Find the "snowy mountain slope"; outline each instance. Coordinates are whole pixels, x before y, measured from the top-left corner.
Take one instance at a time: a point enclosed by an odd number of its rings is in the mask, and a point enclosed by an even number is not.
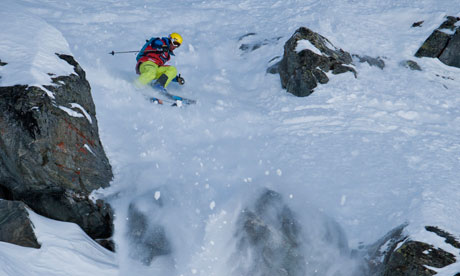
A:
[[[60,60],[56,53],[66,54],[70,52],[69,47],[65,39],[59,31],[44,20],[37,16],[33,16],[26,12],[21,12],[21,7],[15,3],[2,3],[1,18],[1,22],[5,32],[5,39],[1,45],[2,60],[8,60],[8,69],[0,67],[1,77],[1,86],[8,86],[18,84],[28,84],[40,87],[48,93],[50,97],[54,97],[51,92],[47,91],[42,85],[51,83],[51,77],[46,73],[51,72],[61,75],[68,75],[73,72],[73,68],[64,61]],[[18,24],[18,22],[27,22],[27,24]],[[14,15],[14,20],[10,19]],[[35,45],[31,49],[30,45]]]
[[[157,274],[168,275],[226,275],[229,266],[228,261],[238,212],[252,201],[263,187],[280,192],[310,233],[321,233],[320,218],[324,215],[337,221],[347,234],[351,248],[374,242],[391,229],[407,221],[412,236],[437,242],[433,237],[425,237],[421,230],[426,224],[438,226],[452,233],[460,234],[460,224],[454,219],[458,212],[460,145],[457,138],[460,131],[459,69],[445,66],[440,61],[425,58],[416,60],[423,68],[423,72],[413,72],[399,65],[401,61],[410,59],[424,40],[443,20],[445,15],[460,15],[460,7],[456,1],[264,1],[174,1],[166,5],[156,2],[138,0],[121,3],[117,1],[15,1],[25,12],[41,18],[60,31],[70,45],[70,49],[87,73],[96,103],[102,139],[116,176],[111,188],[98,194],[111,199],[116,212],[117,265],[121,275],[135,271],[137,275]],[[308,98],[295,98],[281,89],[278,76],[264,73],[270,60],[283,54],[283,44],[299,26],[306,26],[326,37],[335,45],[351,53],[382,57],[386,64],[384,70],[357,63],[358,79],[351,74],[331,76],[329,84],[319,87]],[[187,80],[184,87],[170,87],[171,92],[199,100],[197,105],[182,109],[151,105],[134,86],[134,55],[107,55],[112,50],[136,50],[152,35],[163,36],[173,31],[181,33],[185,40],[172,62]],[[164,203],[160,213],[152,213],[152,220],[163,224],[173,246],[173,256],[158,259],[149,267],[142,267],[126,258],[129,246],[125,239],[127,207],[133,201],[148,213],[156,197]],[[241,43],[269,40],[259,49],[245,53],[239,49]],[[460,270],[454,265],[437,275],[452,275]],[[412,22],[425,20],[421,28],[411,28]]]
[[[48,275],[52,276],[65,275],[117,275],[117,266],[115,257],[113,253],[103,248],[84,233],[76,224],[60,222],[44,218],[29,210],[29,215],[33,223],[38,240],[42,247],[38,250],[5,243],[0,243],[0,262],[1,266],[0,275]]]

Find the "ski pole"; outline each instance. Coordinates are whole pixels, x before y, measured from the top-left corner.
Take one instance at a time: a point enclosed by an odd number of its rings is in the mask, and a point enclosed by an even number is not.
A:
[[[114,51],[109,52],[111,53],[107,53],[113,55],[117,54],[130,53],[137,53],[140,51],[120,51],[116,52]]]

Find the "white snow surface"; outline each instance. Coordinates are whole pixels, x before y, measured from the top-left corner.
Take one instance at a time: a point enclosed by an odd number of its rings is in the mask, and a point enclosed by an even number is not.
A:
[[[114,254],[102,247],[83,232],[80,227],[75,224],[56,221],[42,217],[29,210],[29,216],[34,226],[34,230],[38,241],[42,246],[39,250],[22,247],[6,243],[0,242],[0,275],[29,275],[33,276],[44,275],[52,276],[73,275],[99,275],[103,276],[116,275],[118,270],[116,260]]]
[[[41,85],[50,83],[47,73],[70,74],[73,69],[55,56],[55,52],[72,53],[87,74],[96,106],[101,139],[114,170],[115,177],[109,189],[96,191],[94,195],[109,201],[115,209],[115,240],[118,252],[113,255],[99,248],[72,224],[55,224],[32,215],[43,246],[38,250],[0,243],[0,275],[231,275],[231,251],[234,247],[235,222],[241,209],[251,204],[263,187],[278,191],[312,238],[321,231],[318,216],[332,218],[343,228],[351,248],[374,242],[397,225],[409,222],[408,232],[412,237],[442,246],[457,256],[459,252],[445,246],[442,239],[422,229],[427,225],[437,226],[455,235],[460,235],[460,224],[457,218],[460,211],[460,69],[446,66],[436,59],[417,59],[413,55],[430,33],[444,21],[446,15],[460,15],[459,1],[363,0],[298,0],[172,1],[166,3],[143,0],[122,1],[106,0],[81,1],[23,0],[3,0],[0,4],[1,23],[0,59],[8,64],[0,68],[0,85],[22,84]],[[350,73],[331,76],[329,83],[317,87],[311,96],[303,98],[294,97],[281,88],[279,76],[265,73],[269,60],[282,55],[284,42],[302,25],[328,38],[337,47],[354,54],[384,57],[385,70],[357,63],[358,79]],[[179,108],[151,104],[144,97],[150,90],[140,91],[133,86],[135,54],[108,55],[110,51],[140,50],[146,38],[165,35],[178,31],[185,40],[171,61],[186,80],[185,86],[170,85],[169,92],[198,100],[196,105]],[[129,244],[125,236],[128,205],[133,202],[148,213],[160,198],[163,205],[161,212],[151,213],[151,220],[164,226],[174,251],[170,256],[155,259],[151,266],[143,266],[128,257]],[[240,50],[240,38],[249,33],[256,33],[251,39],[272,42],[246,54]],[[338,256],[327,253],[317,256],[319,265],[335,259],[340,267],[348,266]],[[401,61],[415,59],[424,71],[412,71],[400,66]],[[460,269],[457,263],[437,271],[440,276],[451,276]],[[412,23],[421,20],[425,23],[419,28],[411,28]]]
[[[24,85],[37,86],[45,90],[50,97],[54,98],[51,92],[43,87],[43,85],[51,85],[51,77],[50,73],[57,75],[70,75],[74,71],[73,66],[62,60],[55,54],[69,54],[70,52],[68,43],[59,31],[40,17],[24,11],[22,6],[15,3],[18,1],[2,0],[0,4],[0,25],[2,29],[2,40],[0,43],[0,59],[4,62],[8,63],[8,68],[0,67],[0,85],[5,86],[10,86],[19,84]]]
[[[64,106],[59,106],[59,110],[60,109],[67,113],[69,116],[74,117],[80,118],[84,117],[84,115],[78,112]]]
[[[79,109],[84,116],[88,120],[91,125],[92,123],[92,119],[88,112],[79,104],[77,103],[72,103],[70,104],[72,108],[74,108]]]
[[[306,39],[297,41],[296,52],[298,53],[302,51],[307,49],[311,51],[316,54],[321,55],[322,55],[321,51],[317,48],[308,40],[304,40]]]

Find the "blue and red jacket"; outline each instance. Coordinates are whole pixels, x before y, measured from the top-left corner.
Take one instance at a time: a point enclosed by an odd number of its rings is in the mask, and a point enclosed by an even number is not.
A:
[[[140,75],[139,68],[140,64],[146,61],[151,61],[160,66],[164,66],[166,62],[170,61],[171,55],[174,55],[173,51],[170,48],[170,42],[169,38],[165,37],[160,38],[159,37],[155,38],[151,38],[144,46],[137,56],[136,73]]]

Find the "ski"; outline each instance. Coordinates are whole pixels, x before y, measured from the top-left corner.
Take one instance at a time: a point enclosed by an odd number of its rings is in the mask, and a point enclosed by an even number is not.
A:
[[[163,102],[169,103],[173,106],[177,106],[181,107],[183,105],[188,105],[195,104],[197,100],[193,100],[169,93],[165,88],[160,85],[156,84],[157,85],[152,85],[153,90],[159,93],[159,95],[164,96],[159,98],[156,97],[149,97],[149,100],[154,103],[161,104],[163,104]],[[160,99],[160,98],[164,98],[163,97],[167,99]]]
[[[176,101],[180,101],[183,104],[189,105],[191,104],[195,104],[196,102],[196,100],[194,100],[186,98],[180,96],[174,95],[170,93],[165,89],[161,89],[160,92],[163,95],[169,99]]]
[[[171,98],[165,99],[161,99],[157,97],[149,97],[148,100],[152,103],[157,104],[161,104],[161,105],[165,104],[169,104],[172,106],[182,107],[184,104],[188,105],[196,103],[196,101],[188,99],[185,99],[181,97],[177,97],[176,99],[169,99]]]
[[[156,97],[149,97],[148,99],[151,103],[155,104],[159,104],[162,105],[166,103],[172,105],[170,106],[174,106],[181,107],[183,105],[181,101],[163,100]]]
[[[164,101],[158,98],[154,97],[150,97],[149,100],[151,103],[158,104],[163,104],[164,102]]]

